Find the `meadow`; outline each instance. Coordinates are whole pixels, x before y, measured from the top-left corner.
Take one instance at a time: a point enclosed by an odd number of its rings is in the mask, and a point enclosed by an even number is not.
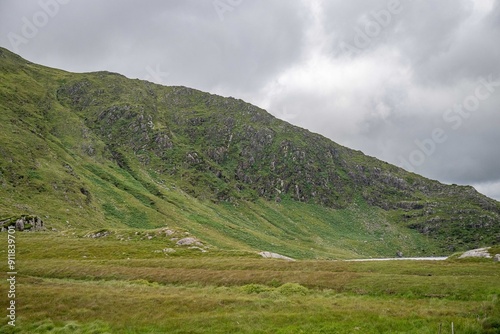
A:
[[[165,239],[149,238],[133,231],[124,230],[119,233],[99,238],[86,237],[84,233],[43,232],[37,233],[17,233],[16,254],[16,327],[8,326],[4,316],[0,328],[0,333],[440,333],[451,333],[452,322],[455,333],[500,333],[500,265],[490,260],[355,262],[328,260],[308,260],[288,261],[261,258],[256,252],[231,251],[214,248],[202,249],[170,245],[165,249]],[[1,308],[6,314],[8,282],[1,280]],[[1,234],[1,255],[6,260],[6,234]]]

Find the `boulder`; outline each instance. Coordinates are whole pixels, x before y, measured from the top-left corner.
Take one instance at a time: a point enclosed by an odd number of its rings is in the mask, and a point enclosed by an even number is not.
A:
[[[282,255],[279,254],[266,251],[263,251],[258,254],[265,258],[270,258],[281,259],[289,261],[295,261],[295,259]]]
[[[196,245],[200,246],[203,244],[196,239],[192,237],[187,237],[182,239],[181,239],[176,242],[177,245],[182,246]]]
[[[500,254],[496,254],[494,257],[494,261],[496,262],[500,262]]]
[[[19,231],[23,231],[24,230],[25,222],[26,220],[23,218],[21,218],[17,220],[15,224],[15,229]]]
[[[488,251],[489,247],[485,248],[481,248],[467,251],[462,254],[459,258],[460,259],[472,257],[483,258],[490,258],[492,257]]]

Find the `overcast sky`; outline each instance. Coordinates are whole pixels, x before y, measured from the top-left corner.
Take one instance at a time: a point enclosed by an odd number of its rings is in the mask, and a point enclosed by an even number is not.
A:
[[[0,45],[14,51],[30,61],[75,72],[106,70],[167,85],[182,85],[226,96],[231,96],[248,101],[291,123],[322,134],[336,142],[423,175],[447,183],[470,184],[490,197],[500,198],[500,0],[264,0],[156,0],[152,1],[112,0],[0,0]]]

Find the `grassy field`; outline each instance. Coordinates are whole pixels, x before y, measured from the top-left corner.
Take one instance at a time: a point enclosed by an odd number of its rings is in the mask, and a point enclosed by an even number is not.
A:
[[[7,326],[5,318],[0,326],[0,333],[439,333],[451,333],[452,322],[456,333],[500,333],[500,266],[492,261],[431,261],[357,262],[306,260],[291,262],[261,258],[253,252],[234,252],[207,247],[206,252],[168,244],[162,238],[150,237],[124,229],[120,234],[99,238],[84,237],[80,234],[55,232],[35,233],[17,233],[16,327]],[[7,310],[7,281],[1,280],[1,309]],[[6,260],[6,234],[2,234],[1,253]]]

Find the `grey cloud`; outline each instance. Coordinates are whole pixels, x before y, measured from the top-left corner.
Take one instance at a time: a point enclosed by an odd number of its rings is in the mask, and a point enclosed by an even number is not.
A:
[[[488,24],[489,28],[495,29],[496,31],[500,30],[500,2],[498,1],[494,1],[492,10],[491,11],[487,16],[485,19],[485,23]]]
[[[473,6],[470,0],[418,1],[403,0],[375,1],[364,0],[346,3],[341,1],[327,2],[324,15],[326,34],[331,37],[330,49],[333,56],[343,56],[347,53],[353,57],[369,53],[380,47],[396,48],[408,63],[412,65],[418,79],[425,82],[434,82],[447,79],[449,72],[453,78],[459,77],[460,72],[450,70],[457,70],[449,67],[448,52],[456,50],[457,55],[451,55],[458,58],[462,55],[463,47],[470,47],[470,42],[482,43],[481,41],[467,40],[457,48],[453,48],[459,38],[464,23],[471,15]],[[373,13],[388,12],[392,2],[398,4],[398,12],[390,15],[390,19],[385,27],[377,21]],[[369,37],[368,22],[378,25],[380,32],[373,37]],[[341,48],[343,42],[358,48],[360,52],[350,53]],[[368,37],[366,45],[356,43],[356,38],[362,34]],[[452,65],[463,66],[467,62],[452,62]],[[484,52],[477,55],[485,56]],[[478,37],[474,33],[473,38]]]
[[[426,176],[448,182],[452,182],[465,184],[487,182],[500,180],[500,158],[492,143],[500,143],[500,133],[497,128],[500,123],[500,115],[497,110],[500,103],[500,86],[488,100],[482,102],[477,110],[470,113],[469,118],[462,118],[460,123],[451,123],[443,120],[443,115],[446,109],[436,109],[433,113],[420,114],[415,110],[411,111],[411,116],[401,117],[402,113],[396,112],[387,120],[376,119],[371,122],[365,120],[368,124],[365,132],[361,132],[354,137],[354,146],[369,147],[369,151],[391,163],[404,165],[402,159],[409,160],[414,151],[425,152],[416,142],[427,143],[431,140],[434,129],[442,129],[447,140],[443,142],[435,142],[427,146],[431,154],[424,154],[425,158],[423,162],[413,165],[413,170]],[[458,99],[456,103],[461,103],[464,99]],[[363,143],[372,143],[370,147]]]
[[[300,2],[290,4],[282,2],[244,1],[229,12],[224,13],[224,20],[220,20],[212,1],[148,1],[140,4],[136,1],[73,1],[61,8],[59,13],[39,35],[36,39],[20,47],[22,55],[32,59],[37,58],[49,65],[64,64],[64,68],[77,71],[92,71],[104,68],[134,77],[145,77],[145,67],[158,65],[170,74],[170,84],[185,84],[207,90],[217,86],[238,88],[242,90],[255,89],[300,56],[306,22],[301,15],[304,11]],[[33,11],[33,6],[24,10],[10,2],[14,13],[12,17],[28,15]]]

